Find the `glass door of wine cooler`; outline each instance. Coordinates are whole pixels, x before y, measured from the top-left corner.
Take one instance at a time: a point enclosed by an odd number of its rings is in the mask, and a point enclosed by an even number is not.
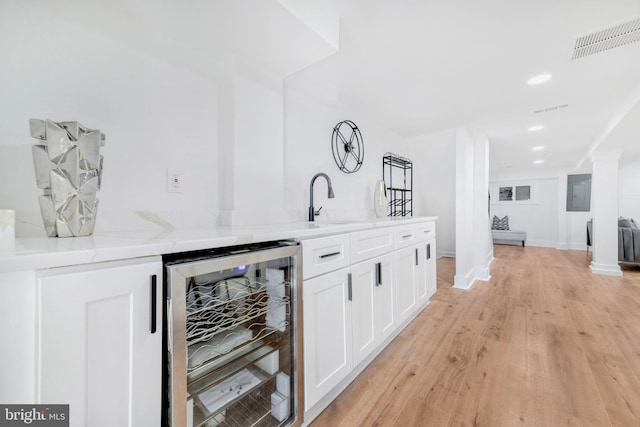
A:
[[[186,258],[174,257],[165,259],[167,271],[167,367],[166,396],[168,424],[175,427],[220,426],[282,426],[291,424],[296,418],[297,406],[296,301],[297,281],[300,277],[298,262],[299,246],[286,242],[279,242],[275,244],[233,248],[224,252],[202,252],[189,254]]]

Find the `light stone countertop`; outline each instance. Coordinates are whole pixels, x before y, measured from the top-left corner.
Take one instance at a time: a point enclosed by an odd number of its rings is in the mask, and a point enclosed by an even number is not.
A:
[[[318,222],[302,222],[254,226],[181,229],[169,229],[102,233],[84,237],[60,238],[37,237],[31,238],[16,238],[14,250],[0,250],[0,273],[15,271],[42,269],[136,258],[251,243],[293,239],[298,240],[380,227],[395,226],[437,220],[435,216],[396,219],[370,220],[347,220],[328,223]]]

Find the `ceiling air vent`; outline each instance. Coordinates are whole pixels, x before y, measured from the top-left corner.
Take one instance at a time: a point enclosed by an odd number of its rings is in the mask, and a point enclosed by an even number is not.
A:
[[[551,106],[541,109],[533,111],[533,113],[537,114],[547,112],[553,111],[565,108],[569,107],[568,106],[568,104],[561,104],[563,105],[559,105]]]
[[[598,31],[578,37],[575,42],[571,59],[574,60],[632,43],[640,41],[640,16],[630,21]]]

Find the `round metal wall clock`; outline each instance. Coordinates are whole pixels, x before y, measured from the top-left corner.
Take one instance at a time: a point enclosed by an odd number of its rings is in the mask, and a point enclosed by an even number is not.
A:
[[[364,145],[361,133],[356,124],[348,119],[339,123],[334,127],[332,137],[332,149],[334,159],[340,170],[346,173],[353,173],[359,170],[363,162],[364,156]]]

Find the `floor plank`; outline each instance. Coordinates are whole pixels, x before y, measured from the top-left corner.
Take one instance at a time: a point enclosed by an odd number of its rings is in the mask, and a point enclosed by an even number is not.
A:
[[[467,291],[453,288],[455,258],[438,259],[438,289],[430,304],[363,372],[310,426],[314,427],[335,426],[436,426],[640,426],[640,266],[623,266],[624,277],[596,276],[589,272],[590,255],[583,251],[563,251],[547,248],[495,245],[490,281],[476,283]]]

